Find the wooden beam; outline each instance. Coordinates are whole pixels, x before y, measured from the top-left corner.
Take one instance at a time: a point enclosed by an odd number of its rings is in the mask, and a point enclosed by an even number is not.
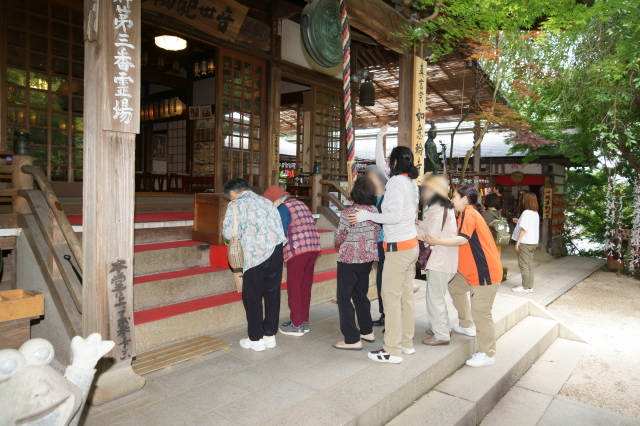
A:
[[[188,79],[175,75],[159,71],[149,67],[143,66],[141,70],[141,75],[142,79],[148,82],[173,88],[188,91],[192,90],[192,83]]]
[[[202,32],[180,21],[165,16],[161,17],[148,13],[143,11],[142,16],[143,21],[161,28],[167,29],[172,31],[179,35],[183,35],[210,44],[228,48],[242,53],[249,54],[262,59],[270,59],[268,52],[270,46],[268,40],[253,40],[253,42],[248,44],[247,40],[251,40],[251,32],[259,28],[255,35],[264,36],[265,31],[270,34],[270,28],[267,24],[261,23],[262,25],[255,23],[253,18],[247,17],[241,28],[235,43],[220,39]]]
[[[341,94],[342,80],[339,78],[335,78],[295,64],[285,61],[281,61],[282,71],[282,77],[295,82],[299,82],[307,84],[312,84],[326,91]]]
[[[455,109],[440,111],[433,111],[425,113],[425,118],[438,118],[454,116],[460,116],[461,113],[464,113],[458,108],[453,108]]]
[[[347,3],[347,11],[350,25],[365,33],[382,45],[401,54],[405,52],[405,40],[393,34],[403,32],[403,25],[408,25],[409,21],[401,14],[382,0],[349,0]]]

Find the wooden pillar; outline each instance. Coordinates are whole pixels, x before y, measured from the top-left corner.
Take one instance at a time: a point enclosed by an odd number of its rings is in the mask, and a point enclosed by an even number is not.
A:
[[[98,363],[98,375],[90,403],[98,405],[134,392],[141,388],[146,381],[131,371],[131,359],[135,354],[135,339],[133,319],[133,241],[135,178],[135,137],[140,128],[140,63],[141,41],[140,0],[126,0],[108,1],[85,0],[84,149],[83,220],[83,308],[82,329],[85,337],[95,332],[101,333],[103,339],[113,340],[117,346]]]
[[[402,146],[411,147],[412,143],[412,130],[413,118],[412,114],[414,90],[414,60],[415,56],[411,54],[401,54],[399,64],[399,85],[398,108],[398,134],[397,138],[398,146]]]
[[[304,110],[303,125],[303,131],[302,156],[303,160],[302,165],[302,171],[306,173],[311,173],[313,168],[315,152],[313,145],[314,145],[314,134],[313,136],[315,125],[314,120],[314,89],[303,92],[303,106]]]
[[[268,99],[268,134],[271,138],[268,138],[267,149],[262,152],[267,152],[266,160],[264,189],[274,185],[278,184],[279,160],[280,117],[281,99],[281,67],[279,61],[273,60],[269,62]]]

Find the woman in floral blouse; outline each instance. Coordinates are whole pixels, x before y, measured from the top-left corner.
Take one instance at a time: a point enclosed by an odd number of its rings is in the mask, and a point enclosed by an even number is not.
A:
[[[352,205],[343,211],[338,230],[335,235],[335,243],[340,246],[337,267],[337,296],[341,329],[345,340],[333,343],[334,348],[346,350],[363,350],[361,339],[370,342],[374,342],[373,323],[370,310],[370,302],[367,296],[369,284],[369,275],[374,261],[378,261],[378,254],[377,243],[380,230],[380,225],[367,220],[353,225],[347,220],[347,215],[355,213],[357,209],[376,212],[376,188],[370,180],[363,177],[356,180],[351,195]],[[356,314],[360,328],[356,326],[355,318]]]

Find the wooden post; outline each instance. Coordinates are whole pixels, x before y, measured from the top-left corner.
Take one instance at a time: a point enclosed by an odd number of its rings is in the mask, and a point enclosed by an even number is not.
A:
[[[317,195],[321,192],[321,186],[320,181],[322,178],[322,174],[313,174],[311,181],[311,191],[310,195],[311,201],[311,209],[312,213],[316,214],[318,210],[319,202],[319,195]]]
[[[411,54],[400,54],[399,69],[398,124],[398,131],[397,142],[398,146],[402,146],[411,147],[412,143],[412,129],[413,119],[412,115],[414,91],[414,60],[415,56]]]
[[[84,337],[98,331],[104,339],[116,341],[116,346],[98,366],[99,373],[91,399],[92,404],[98,405],[137,391],[144,385],[145,380],[135,374],[131,368],[131,357],[135,355],[135,340],[133,320],[133,241],[135,178],[135,138],[140,129],[140,91],[141,13],[139,0],[85,0],[84,151],[83,220],[83,312],[82,324]],[[114,295],[120,301],[114,304]]]
[[[269,62],[269,80],[268,91],[269,95],[268,106],[268,134],[272,136],[267,141],[267,149],[262,152],[268,152],[265,168],[265,174],[266,178],[263,184],[265,189],[273,185],[278,185],[279,159],[280,116],[281,96],[281,67],[279,61],[273,60]]]
[[[33,159],[30,152],[29,133],[23,129],[19,129],[14,132],[16,137],[14,152],[12,159],[12,188],[17,190],[26,189],[24,190],[33,189],[33,175],[22,172],[22,165],[33,165]],[[13,212],[19,214],[30,214],[31,212],[26,199],[19,196],[13,198],[12,204]]]

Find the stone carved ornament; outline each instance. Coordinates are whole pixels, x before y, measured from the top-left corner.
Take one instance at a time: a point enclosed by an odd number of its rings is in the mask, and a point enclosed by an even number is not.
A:
[[[99,359],[113,349],[115,343],[111,341],[102,341],[101,334],[95,333],[84,339],[78,335],[71,340],[72,362],[66,369],[64,376],[49,366],[54,357],[54,349],[49,341],[39,338],[31,339],[23,344],[19,350],[9,349],[0,350],[0,426],[28,425],[33,426],[56,426],[77,425],[96,371],[94,368]]]

